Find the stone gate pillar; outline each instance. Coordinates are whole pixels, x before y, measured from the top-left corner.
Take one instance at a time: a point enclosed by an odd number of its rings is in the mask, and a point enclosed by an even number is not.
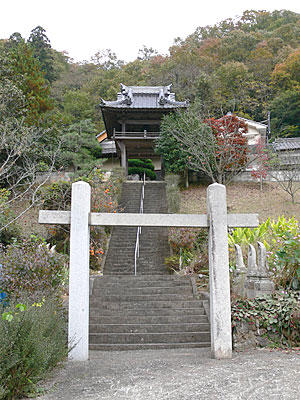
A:
[[[226,199],[226,186],[217,183],[214,183],[207,188],[207,212],[209,224],[209,274],[210,296],[210,314],[211,336],[211,345],[212,357],[218,359],[227,358],[231,358],[232,354],[231,317],[230,284],[229,269],[228,234],[227,208]]]

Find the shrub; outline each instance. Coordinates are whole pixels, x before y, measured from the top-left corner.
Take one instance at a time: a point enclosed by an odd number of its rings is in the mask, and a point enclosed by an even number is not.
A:
[[[122,168],[114,169],[113,174],[108,180],[104,180],[104,175],[102,169],[96,168],[87,176],[77,178],[76,181],[81,180],[88,182],[91,186],[91,210],[94,212],[116,212],[118,209],[118,204],[121,194],[122,183],[124,179],[124,173]],[[72,182],[58,182],[42,189],[43,199],[43,208],[54,209],[69,210],[71,205],[71,188]],[[100,226],[98,227],[91,227],[90,268],[98,270],[102,263],[103,257],[107,244],[109,230],[104,227]],[[48,228],[49,234],[47,241],[56,246],[57,250],[65,254],[69,254],[69,246],[70,228],[63,225]]]
[[[197,237],[199,233],[199,229],[195,228],[170,228],[169,233],[169,241],[173,250],[177,252],[178,252],[180,248],[183,249],[187,249],[191,250],[194,246]]]
[[[206,230],[197,228],[170,228],[169,233],[169,241],[173,252],[173,256],[165,259],[165,263],[170,270],[177,271],[184,268],[186,271],[196,273],[202,273],[207,274],[208,262],[208,234]],[[181,268],[180,265],[180,256],[181,258]]]
[[[10,191],[4,189],[0,189],[0,243],[6,245],[13,242],[15,238],[16,239],[20,237],[20,229],[13,223],[4,228],[9,222],[9,221],[13,220],[14,216],[8,204],[10,196]]]
[[[45,242],[32,236],[31,240],[25,240],[20,244],[16,243],[6,247],[8,248],[0,247],[0,263],[2,266],[1,287],[1,291],[7,293],[9,297],[20,297],[22,293],[46,292],[51,293],[55,292],[59,295],[62,284],[63,284],[65,257],[56,252],[51,253],[48,248]]]
[[[228,235],[231,257],[231,265],[233,262],[234,244],[239,244],[243,249],[245,258],[247,254],[247,248],[249,244],[256,245],[258,240],[262,242],[266,245],[269,270],[273,280],[277,288],[282,287],[291,287],[293,281],[295,286],[299,285],[300,271],[299,262],[300,264],[300,231],[299,222],[294,218],[286,219],[283,215],[276,221],[271,221],[270,218],[256,228],[252,229],[248,228],[236,228]]]
[[[145,171],[145,173],[146,177],[151,178],[149,179],[154,180],[156,179],[156,175],[154,171],[150,169],[142,167],[129,167],[128,170],[128,175],[135,175],[135,174],[139,175],[140,179],[142,179]]]
[[[279,291],[267,296],[250,299],[240,299],[232,303],[232,326],[235,329],[241,321],[245,321],[255,329],[262,329],[261,334],[281,345],[299,345],[300,335],[300,310],[298,298],[300,293],[293,292]]]
[[[136,167],[149,169],[153,171],[154,171],[154,166],[152,162],[152,160],[148,159],[129,159],[128,162],[128,167]]]
[[[0,399],[14,399],[32,394],[37,392],[36,384],[40,380],[59,362],[63,360],[67,355],[67,344],[66,321],[61,308],[59,308],[56,301],[48,297],[47,300],[41,298],[39,302],[24,301],[18,304],[14,303],[7,307],[0,317],[0,335],[1,339],[0,344]]]
[[[65,181],[59,181],[49,185],[45,185],[41,188],[40,192],[42,199],[43,208],[51,210],[69,210],[71,202],[71,182]]]

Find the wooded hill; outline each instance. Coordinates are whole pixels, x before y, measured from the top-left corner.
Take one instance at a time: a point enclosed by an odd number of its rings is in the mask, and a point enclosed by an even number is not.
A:
[[[91,144],[89,138],[104,127],[98,107],[101,97],[107,100],[115,99],[121,82],[127,85],[167,85],[172,83],[178,99],[201,103],[210,115],[217,117],[232,110],[241,116],[259,121],[266,120],[268,111],[271,112],[272,136],[300,136],[300,14],[285,10],[271,12],[250,10],[244,12],[242,16],[236,19],[227,19],[213,26],[199,27],[185,39],[176,38],[167,55],[158,54],[154,49],[145,47],[140,50],[136,60],[126,63],[118,58],[112,50],[102,50],[95,54],[90,61],[75,63],[68,56],[53,49],[44,29],[40,27],[35,28],[28,39],[24,39],[16,32],[8,39],[0,40],[0,75],[1,93],[11,93],[13,86],[20,91],[17,96],[22,104],[15,113],[24,117],[27,124],[42,124],[47,127],[55,127],[56,134],[51,133],[51,137],[72,137],[72,144],[68,143],[65,148],[64,156],[60,159],[61,165],[73,165],[75,169],[87,159],[87,155],[94,159],[98,156],[97,143]]]

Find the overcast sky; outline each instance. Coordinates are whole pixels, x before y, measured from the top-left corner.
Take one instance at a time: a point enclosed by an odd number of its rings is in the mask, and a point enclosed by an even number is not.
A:
[[[229,17],[241,15],[244,10],[251,9],[259,10],[263,9],[271,11],[281,9],[286,9],[300,13],[300,0],[223,0],[219,1],[213,0],[91,0],[16,0],[6,1],[2,0],[0,7],[0,38],[8,38],[13,32],[20,32],[24,38],[28,38],[30,31],[39,24],[44,28],[53,48],[60,51],[67,51],[71,57],[77,61],[88,60],[99,50],[110,48],[116,53],[119,58],[128,61],[135,59],[143,45],[157,49],[161,53],[166,54],[176,37],[184,38],[199,26],[211,25]]]

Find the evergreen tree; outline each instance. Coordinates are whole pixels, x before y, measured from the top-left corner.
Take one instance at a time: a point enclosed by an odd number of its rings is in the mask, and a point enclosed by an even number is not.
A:
[[[56,75],[54,69],[54,60],[51,47],[50,41],[46,35],[45,30],[40,26],[38,26],[32,30],[29,38],[28,42],[33,52],[34,57],[38,60],[41,66],[41,70],[45,73],[45,78],[51,83],[56,79]]]
[[[45,119],[46,113],[54,107],[50,95],[50,89],[48,84],[44,77],[44,73],[41,71],[39,63],[33,55],[31,48],[22,40],[17,41],[13,40],[8,46],[4,56],[2,59],[7,71],[6,77],[12,81],[22,92],[26,100],[26,123],[28,124],[41,125]]]

